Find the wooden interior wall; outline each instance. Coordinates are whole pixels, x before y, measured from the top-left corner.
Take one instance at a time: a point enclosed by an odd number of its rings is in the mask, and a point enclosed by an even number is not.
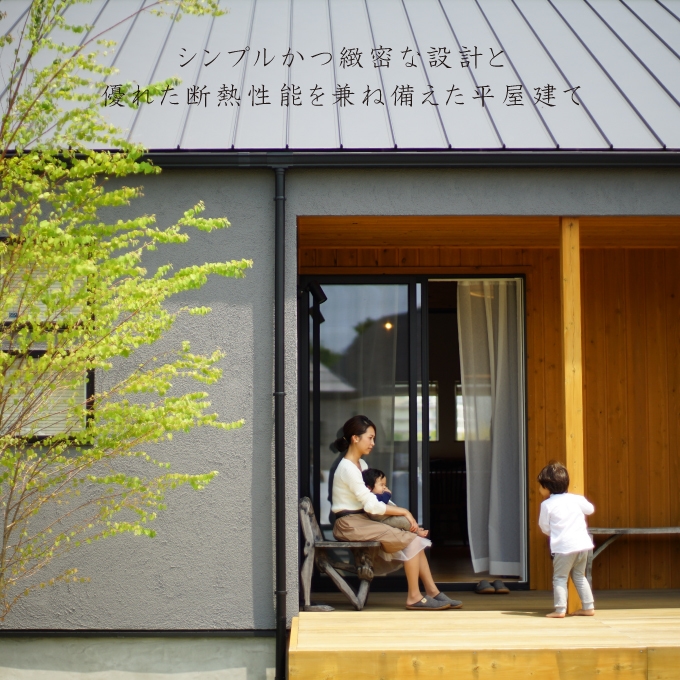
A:
[[[586,474],[587,492],[597,507],[596,523],[601,526],[680,526],[680,333],[680,250],[674,249],[582,250],[583,313]],[[594,563],[594,583],[601,588],[680,588],[680,540],[660,537],[632,537],[626,541],[619,539]]]
[[[587,248],[582,251],[582,276],[586,481],[587,495],[598,508],[591,522],[595,526],[680,526],[680,301],[680,248]],[[552,459],[564,460],[565,447],[559,275],[559,251],[555,248],[455,248],[450,246],[358,248],[300,247],[298,272],[305,274],[427,273],[432,274],[524,274],[526,278],[526,313],[530,567],[531,588],[551,589],[552,566],[546,540],[537,528],[540,498],[535,480],[540,468]],[[594,563],[595,588],[680,588],[680,540],[676,538],[620,538]]]

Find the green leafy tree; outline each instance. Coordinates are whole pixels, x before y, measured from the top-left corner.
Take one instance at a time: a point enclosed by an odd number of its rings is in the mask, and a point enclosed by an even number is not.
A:
[[[186,211],[177,224],[159,228],[152,215],[112,220],[116,207],[127,206],[140,194],[140,188],[108,184],[109,179],[156,173],[160,170],[144,160],[142,149],[105,121],[101,101],[111,69],[101,65],[101,52],[114,48],[105,35],[77,21],[79,0],[34,0],[17,28],[0,40],[5,65],[10,54],[9,74],[1,101],[0,158],[0,621],[20,598],[45,585],[82,578],[60,558],[79,545],[125,532],[153,536],[149,523],[163,507],[167,490],[186,484],[201,490],[217,473],[182,474],[150,456],[144,448],[201,425],[230,430],[243,422],[223,423],[211,411],[205,390],[178,394],[172,383],[192,379],[209,386],[220,377],[221,350],[207,356],[194,354],[186,341],[169,354],[154,356],[152,345],[184,314],[205,315],[209,308],[190,306],[171,312],[165,303],[170,296],[203,286],[210,274],[239,278],[252,263],[246,260],[204,264],[174,271],[169,264],[147,273],[143,255],[163,244],[185,244],[192,229],[207,231],[228,227],[228,220],[201,218],[202,203]],[[219,9],[213,0],[166,0],[149,5],[145,10],[168,14],[176,21],[185,13],[219,14]],[[113,367],[127,366],[123,379],[90,389],[92,376],[103,376]],[[148,86],[151,96],[178,82],[173,80]],[[131,87],[122,87],[123,101],[138,107]]]

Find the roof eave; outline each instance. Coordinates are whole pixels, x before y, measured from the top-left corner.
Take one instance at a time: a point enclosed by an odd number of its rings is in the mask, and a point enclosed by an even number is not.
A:
[[[167,168],[273,168],[277,167],[318,168],[403,168],[407,167],[428,168],[523,167],[554,167],[558,168],[579,167],[680,167],[680,150],[658,150],[654,151],[624,150],[527,150],[385,150],[241,150],[237,151],[215,150],[150,150],[146,156],[159,166]]]

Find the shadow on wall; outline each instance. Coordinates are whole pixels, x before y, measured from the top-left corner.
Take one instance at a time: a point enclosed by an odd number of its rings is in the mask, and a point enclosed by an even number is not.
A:
[[[275,638],[236,637],[204,639],[180,638],[92,638],[85,637],[61,638],[0,638],[0,680],[275,680],[274,666]]]

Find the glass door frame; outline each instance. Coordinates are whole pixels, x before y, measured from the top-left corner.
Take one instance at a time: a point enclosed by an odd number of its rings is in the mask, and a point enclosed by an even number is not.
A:
[[[311,498],[317,518],[320,518],[320,478],[318,474],[320,459],[319,419],[320,411],[320,400],[318,375],[310,375],[310,358],[315,362],[320,361],[318,356],[310,357],[310,332],[314,329],[313,317],[322,312],[321,304],[316,302],[308,284],[314,282],[320,285],[408,285],[408,291],[409,461],[409,509],[425,526],[429,524],[429,462],[428,454],[429,422],[426,411],[421,419],[421,454],[419,462],[418,449],[418,369],[420,364],[423,406],[429,404],[427,362],[428,358],[427,327],[427,276],[344,276],[320,275],[316,276],[299,276],[298,283],[298,484],[300,497],[307,496]],[[420,286],[420,330],[418,319],[418,286]],[[308,389],[313,379],[316,389]],[[419,493],[419,471],[420,475],[422,493]]]
[[[310,394],[310,343],[311,315],[309,284],[315,282],[321,285],[350,285],[395,284],[408,285],[409,391],[409,435],[417,431],[418,361],[421,369],[420,381],[423,412],[422,417],[420,472],[422,483],[418,490],[418,436],[409,436],[409,509],[425,527],[430,525],[429,390],[429,365],[428,282],[479,279],[513,279],[521,281],[520,292],[521,363],[523,400],[521,406],[525,426],[521,429],[522,447],[520,482],[524,490],[520,498],[522,515],[521,552],[524,565],[524,578],[516,584],[521,589],[528,588],[529,578],[528,511],[528,417],[526,360],[527,338],[525,297],[526,293],[526,279],[524,275],[480,275],[448,275],[322,275],[298,276],[298,495],[312,498],[315,511],[319,518],[319,474],[314,481],[315,489],[311,488],[313,471],[319,469],[320,448],[318,440],[312,456],[312,411],[315,407]],[[374,590],[403,590],[405,586],[404,578],[394,579],[389,576],[378,580],[385,585],[374,582]],[[417,284],[420,284],[420,343],[418,343]],[[316,411],[318,416],[320,399],[317,383],[316,398]],[[447,583],[439,583],[439,587],[446,587]],[[465,585],[457,582],[456,587]]]

